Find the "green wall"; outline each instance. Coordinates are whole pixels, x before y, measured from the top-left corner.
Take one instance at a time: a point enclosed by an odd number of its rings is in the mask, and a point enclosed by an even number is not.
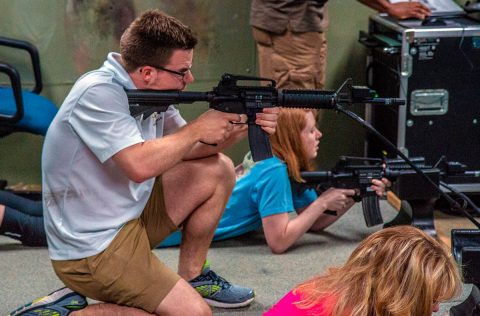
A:
[[[40,52],[44,83],[43,95],[60,104],[79,75],[101,65],[107,52],[117,49],[118,36],[133,16],[148,8],[159,8],[179,18],[194,29],[201,40],[195,54],[194,71],[196,82],[188,89],[200,91],[210,89],[216,84],[222,73],[227,72],[239,74],[256,74],[255,49],[248,24],[249,1],[227,0],[71,0],[0,0],[0,10],[2,14],[0,21],[0,35],[28,40],[37,46]],[[356,84],[363,84],[364,79],[365,49],[357,42],[358,30],[366,30],[368,17],[373,11],[353,0],[333,0],[329,2],[330,16],[327,89],[335,89],[346,77],[353,77]],[[6,179],[12,184],[19,182],[40,183],[40,162],[43,137],[22,133],[17,133],[0,139],[0,178]],[[320,124],[324,135],[321,145],[319,167],[331,167],[340,154],[361,155],[363,151],[363,130],[340,114],[327,112]],[[7,49],[0,49],[0,59],[15,65],[21,70],[23,81],[27,87],[33,82],[29,72],[27,56]],[[180,107],[187,120],[195,117],[206,109],[206,105],[185,105]],[[248,149],[247,143],[243,142],[228,152],[237,164]],[[363,108],[355,108],[356,113],[362,113]],[[6,78],[0,78],[0,82],[4,82]]]

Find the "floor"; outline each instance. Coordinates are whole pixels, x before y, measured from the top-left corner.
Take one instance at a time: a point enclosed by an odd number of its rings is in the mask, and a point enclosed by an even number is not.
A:
[[[214,243],[209,252],[209,259],[215,271],[232,282],[255,288],[256,300],[248,307],[234,310],[214,309],[214,315],[260,315],[296,284],[326,269],[326,267],[343,263],[359,242],[364,238],[382,227],[366,228],[361,207],[358,203],[341,219],[320,234],[308,234],[301,238],[290,251],[282,255],[273,255],[265,244],[265,240],[261,231],[225,241]],[[26,248],[16,241],[0,236],[0,315],[5,315],[10,311],[38,297],[46,294],[62,286],[52,270],[46,248]],[[458,218],[445,218],[440,214],[435,221],[441,239],[449,235],[448,230],[454,227],[462,227],[469,224]],[[156,254],[172,269],[176,268],[178,252],[176,248],[154,250]],[[441,305],[441,311],[434,315],[445,315],[449,307],[462,301],[471,292],[467,284],[461,297]],[[381,206],[384,219],[388,221],[396,215],[396,210],[383,200]]]

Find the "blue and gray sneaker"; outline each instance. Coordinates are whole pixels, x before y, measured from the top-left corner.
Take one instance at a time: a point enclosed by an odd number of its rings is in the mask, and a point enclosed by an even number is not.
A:
[[[205,300],[210,306],[225,308],[236,308],[245,306],[249,304],[254,300],[255,294],[253,289],[238,286],[231,284],[211,270],[208,261],[206,261],[202,269],[202,274],[190,281],[189,282],[192,286]]]
[[[9,316],[16,316],[20,315],[29,316],[63,316],[67,315],[71,312],[85,308],[88,304],[85,297],[65,287],[64,287],[41,298],[34,300],[34,301],[11,312]]]

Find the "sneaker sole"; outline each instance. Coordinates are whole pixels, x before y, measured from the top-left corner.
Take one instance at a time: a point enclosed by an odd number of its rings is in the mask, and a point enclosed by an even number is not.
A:
[[[205,298],[204,299],[207,303],[209,305],[213,307],[226,308],[224,309],[234,308],[238,308],[246,306],[250,304],[255,298],[256,297],[253,297],[243,302],[237,303],[226,303],[220,302],[213,300]]]
[[[46,303],[41,303],[39,304],[40,301],[35,302],[32,304],[28,304],[18,309],[11,312],[8,316],[13,316],[20,315],[24,313],[31,312],[36,309],[39,308],[47,308],[50,306],[57,304],[62,301],[72,296],[76,295],[76,293],[72,291],[72,292],[58,298],[57,300]],[[74,311],[73,309],[72,312]]]

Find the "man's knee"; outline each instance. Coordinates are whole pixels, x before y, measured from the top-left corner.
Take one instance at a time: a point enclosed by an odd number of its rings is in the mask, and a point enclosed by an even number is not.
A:
[[[235,183],[235,174],[233,162],[230,158],[223,154],[220,153],[204,158],[185,162],[178,165],[162,175],[162,179],[164,188],[178,185],[179,181],[195,182],[195,180],[202,179],[202,181],[225,182]]]
[[[219,154],[218,157],[218,175],[220,179],[220,181],[224,181],[229,184],[233,186],[235,185],[235,181],[236,177],[235,174],[235,170],[233,162],[229,157],[223,154]]]
[[[199,172],[199,175],[216,188],[218,183],[225,187],[229,187],[234,188],[236,178],[234,165],[231,159],[227,156],[223,154],[219,153],[214,156],[211,156],[206,159],[203,168],[199,169],[191,170],[194,172]],[[196,166],[197,168],[200,166]]]

